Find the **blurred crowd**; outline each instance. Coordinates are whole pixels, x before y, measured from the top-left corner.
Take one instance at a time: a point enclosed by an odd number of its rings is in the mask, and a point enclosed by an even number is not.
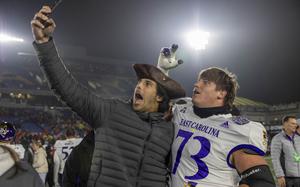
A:
[[[56,110],[55,111],[51,110],[29,109],[28,108],[24,109],[8,108],[0,107],[0,120],[8,122],[14,126],[15,130],[15,137],[7,144],[10,148],[14,149],[20,159],[32,165],[33,167],[38,173],[43,182],[48,186],[54,186],[53,176],[54,162],[53,158],[55,150],[54,146],[57,141],[62,141],[67,139],[67,131],[71,131],[74,138],[83,138],[91,129],[77,116],[71,111],[66,109]]]

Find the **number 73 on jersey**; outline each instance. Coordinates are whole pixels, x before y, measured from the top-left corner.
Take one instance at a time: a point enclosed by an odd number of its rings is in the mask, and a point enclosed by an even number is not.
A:
[[[194,136],[192,139],[193,133],[191,132],[180,129],[177,134],[176,139],[181,137],[183,139],[178,149],[175,161],[173,166],[172,173],[172,174],[176,174],[177,169],[180,164],[181,159],[183,159],[182,157],[182,153],[185,148],[186,144],[190,141],[195,141],[199,143],[200,144],[200,148],[195,155],[190,155],[190,158],[195,161],[196,165],[197,163],[198,170],[194,175],[190,176],[185,176],[185,179],[192,180],[199,180],[204,178],[208,176],[209,172],[207,165],[201,159],[205,158],[210,152],[211,146],[211,145],[208,139],[204,137],[200,136]]]

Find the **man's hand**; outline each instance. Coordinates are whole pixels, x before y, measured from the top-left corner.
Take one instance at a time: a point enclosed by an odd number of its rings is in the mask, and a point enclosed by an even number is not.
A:
[[[277,179],[279,186],[280,187],[286,187],[286,182],[284,177],[278,177]]]
[[[36,42],[39,43],[43,43],[48,42],[50,37],[54,31],[54,30],[56,26],[54,20],[48,17],[49,14],[50,16],[51,10],[48,6],[43,6],[41,10],[40,8],[40,11],[36,13],[32,21],[31,20],[31,25],[33,36]]]

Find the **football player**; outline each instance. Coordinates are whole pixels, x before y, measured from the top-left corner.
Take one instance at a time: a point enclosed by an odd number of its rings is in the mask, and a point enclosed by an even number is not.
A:
[[[172,149],[172,167],[171,171],[172,177],[172,187],[231,187],[240,185],[240,187],[276,187],[269,168],[263,157],[267,148],[267,134],[265,129],[261,123],[251,121],[244,117],[232,115],[233,103],[238,85],[234,74],[219,68],[213,67],[201,71],[194,87],[192,98],[184,98],[177,101],[173,108],[173,121],[175,125],[175,134]],[[236,177],[238,173],[241,177]]]
[[[78,145],[81,142],[82,138],[76,138],[75,133],[76,132],[72,129],[70,128],[66,130],[66,135],[67,139],[63,140],[58,140],[55,142],[54,149],[55,149],[54,156],[54,170],[53,179],[55,186],[62,186],[62,177],[64,169],[65,163],[68,157],[72,151],[74,147]]]

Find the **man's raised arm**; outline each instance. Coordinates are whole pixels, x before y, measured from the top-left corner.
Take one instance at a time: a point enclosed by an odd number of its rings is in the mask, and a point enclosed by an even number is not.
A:
[[[31,22],[32,33],[35,40],[33,44],[38,56],[40,63],[41,67],[47,78],[51,87],[60,98],[69,106],[88,123],[94,128],[98,127],[101,123],[105,116],[112,110],[112,106],[114,105],[112,100],[105,100],[94,94],[76,80],[66,68],[61,59],[58,53],[53,40],[51,36],[56,26],[54,20],[48,17],[51,13],[51,9],[47,6],[43,6],[41,10],[36,14]],[[47,24],[47,27],[43,26]]]

